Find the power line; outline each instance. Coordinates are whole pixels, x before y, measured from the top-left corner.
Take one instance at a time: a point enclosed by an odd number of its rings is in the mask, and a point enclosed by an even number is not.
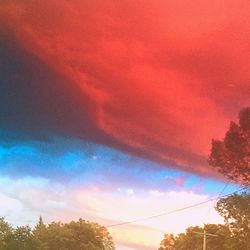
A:
[[[243,187],[233,192],[222,196],[209,199],[202,202],[197,203],[184,207],[176,209],[158,214],[142,218],[129,221],[121,222],[122,223],[113,224],[106,226],[107,228],[131,224],[142,221],[152,219],[179,212],[195,207],[199,206],[212,201],[216,201],[219,198],[227,197],[243,190],[247,188],[245,187]],[[34,220],[30,220],[12,219],[8,219],[9,221],[24,222],[38,222]],[[222,193],[224,191],[223,189]],[[5,215],[4,217],[6,218]]]
[[[106,226],[108,228],[113,227],[126,225],[131,224],[138,222],[147,220],[156,218],[175,213],[195,207],[199,206],[206,203],[217,200],[218,198],[217,196],[216,198],[212,198],[199,203],[196,203],[192,205],[188,206],[173,210],[167,212],[163,212],[163,213],[150,216],[142,218],[129,221],[121,222],[122,223],[113,224]],[[242,188],[238,190],[233,192],[226,195],[220,196],[222,197],[220,198],[225,197],[232,195],[245,189],[245,187]]]
[[[215,205],[217,201],[218,200],[219,200],[226,189],[230,183],[230,180],[228,180],[225,184],[220,192],[218,193],[216,201],[215,199],[211,207],[209,207],[206,213],[206,218],[207,216],[207,214],[208,216],[211,210]]]

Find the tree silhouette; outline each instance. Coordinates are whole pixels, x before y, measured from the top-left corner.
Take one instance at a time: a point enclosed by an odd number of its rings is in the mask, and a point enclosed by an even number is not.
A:
[[[222,198],[218,201],[215,209],[218,211],[221,216],[223,216],[226,223],[229,227],[232,234],[232,238],[234,247],[233,249],[250,249],[250,195],[250,191],[239,194],[234,194],[224,198]]]
[[[239,116],[239,124],[234,123],[236,122],[231,122],[230,127],[225,136],[224,140],[212,140],[212,146],[211,151],[208,162],[212,166],[216,168],[223,174],[230,179],[241,183],[250,186],[250,107],[246,107],[240,111]]]

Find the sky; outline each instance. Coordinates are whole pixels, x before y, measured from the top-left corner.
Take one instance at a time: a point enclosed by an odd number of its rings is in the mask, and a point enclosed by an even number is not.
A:
[[[152,219],[144,218],[204,201],[218,196],[219,192],[228,193],[237,190],[238,186],[227,182],[218,172],[207,164],[212,138],[223,138],[231,120],[237,121],[239,109],[250,105],[249,41],[250,35],[249,1],[243,0],[236,1],[226,0],[209,1],[199,0],[188,2],[183,0],[171,1],[99,1],[59,0],[43,1],[1,1],[0,10],[0,180],[0,215],[15,225],[34,224],[40,214],[48,223],[54,220],[67,221],[81,217],[94,221],[108,227],[119,250],[134,249],[156,249],[164,234],[170,232],[176,233],[183,232],[189,225],[201,225],[205,222],[218,223],[223,221],[213,209],[214,201],[177,213]],[[135,220],[135,223],[112,227],[112,225]]]

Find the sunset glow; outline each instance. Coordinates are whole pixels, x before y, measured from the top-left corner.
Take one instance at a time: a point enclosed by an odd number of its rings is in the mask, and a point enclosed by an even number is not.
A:
[[[59,0],[41,1],[0,1],[0,167],[0,217],[6,217],[13,225],[35,224],[39,215],[43,216],[45,222],[58,221],[69,221],[80,217],[100,223],[109,229],[118,250],[150,250],[157,249],[164,233],[181,233],[190,225],[202,225],[206,223],[219,223],[224,221],[213,208],[215,201],[175,213],[150,219],[146,218],[216,198],[223,189],[224,194],[238,190],[238,186],[232,183],[225,184],[226,180],[207,163],[212,138],[222,138],[228,128],[230,120],[237,120],[238,111],[243,107],[250,105],[250,42],[250,3],[245,0],[234,1],[222,0],[214,2],[201,0],[187,1],[182,0],[172,1],[99,1]],[[113,227],[108,226],[131,221],[135,222]]]

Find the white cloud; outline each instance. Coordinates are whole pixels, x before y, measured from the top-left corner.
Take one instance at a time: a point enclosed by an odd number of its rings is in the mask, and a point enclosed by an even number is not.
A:
[[[57,220],[67,221],[81,217],[86,219],[95,221],[106,226],[111,224],[115,224],[121,222],[138,220],[136,223],[110,228],[112,235],[117,243],[127,242],[127,248],[134,244],[144,246],[144,248],[153,249],[158,247],[164,233],[179,233],[184,231],[188,226],[195,225],[201,225],[205,222],[216,223],[222,222],[221,218],[212,208],[214,202],[209,202],[200,206],[152,219],[144,219],[147,217],[153,215],[161,214],[207,200],[209,196],[205,194],[198,194],[188,191],[180,191],[161,192],[158,190],[145,190],[145,192],[137,192],[133,189],[124,189],[118,188],[111,191],[104,191],[100,188],[93,186],[89,188],[76,186],[68,186],[49,181],[41,178],[26,178],[15,180],[4,178],[0,178],[0,213],[12,222],[16,224],[26,224],[28,220],[30,225],[34,223],[41,214],[45,221]]]
[[[134,190],[132,189],[128,189],[126,190],[127,194],[132,195],[134,195]]]
[[[157,197],[165,195],[164,194],[164,192],[160,192],[159,190],[149,190],[149,194],[152,196],[156,196]]]

